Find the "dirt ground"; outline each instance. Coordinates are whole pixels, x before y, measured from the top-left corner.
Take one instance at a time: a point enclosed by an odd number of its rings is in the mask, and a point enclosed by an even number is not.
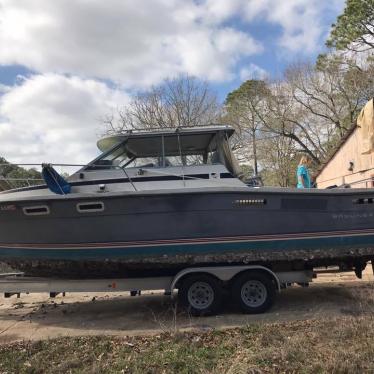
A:
[[[188,315],[177,307],[171,299],[159,293],[148,293],[141,296],[130,297],[127,293],[85,293],[69,294],[51,299],[48,294],[23,294],[18,299],[14,296],[8,299],[0,297],[0,343],[7,343],[22,340],[36,340],[67,336],[98,335],[121,335],[158,334],[162,332],[181,330],[206,330],[242,326],[255,322],[271,322],[314,319],[374,313],[374,278],[370,265],[363,274],[363,279],[358,281],[353,273],[333,274],[322,274],[307,288],[293,286],[281,292],[271,310],[262,315],[244,315],[228,302],[220,315],[211,317],[195,318]]]

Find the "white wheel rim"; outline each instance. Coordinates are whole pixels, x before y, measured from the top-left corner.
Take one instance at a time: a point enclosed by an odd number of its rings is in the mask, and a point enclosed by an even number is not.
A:
[[[208,283],[204,282],[196,282],[191,285],[188,291],[187,295],[189,304],[194,308],[201,310],[206,308],[210,306],[214,299],[214,292],[212,288]]]
[[[253,308],[261,306],[265,302],[267,298],[267,290],[263,283],[259,281],[255,280],[249,280],[242,285],[241,292],[241,298],[245,305]]]

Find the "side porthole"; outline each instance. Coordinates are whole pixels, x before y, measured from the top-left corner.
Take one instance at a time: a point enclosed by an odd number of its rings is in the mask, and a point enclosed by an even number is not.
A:
[[[45,215],[50,213],[50,210],[48,206],[44,205],[39,205],[41,206],[36,206],[24,207],[22,208],[25,215]]]
[[[76,206],[79,213],[101,212],[104,211],[104,203],[102,202],[88,202],[83,203],[78,203]]]

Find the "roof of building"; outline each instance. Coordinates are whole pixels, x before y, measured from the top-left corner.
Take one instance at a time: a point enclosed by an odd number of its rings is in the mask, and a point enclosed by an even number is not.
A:
[[[365,104],[358,115],[356,123],[352,124],[352,125],[341,139],[340,141],[327,158],[320,166],[316,172],[315,177],[318,177],[324,169],[334,157],[341,148],[355,131],[356,129],[361,128],[373,127],[374,119],[374,97]]]

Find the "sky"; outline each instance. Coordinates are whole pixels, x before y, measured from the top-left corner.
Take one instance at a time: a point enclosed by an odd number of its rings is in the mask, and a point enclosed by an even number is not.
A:
[[[208,82],[221,100],[246,79],[279,78],[287,65],[296,61],[315,61],[318,54],[324,51],[324,43],[329,33],[331,25],[344,8],[344,0],[90,0],[0,0],[0,155],[13,163],[86,163],[97,155],[96,141],[103,132],[102,118],[128,103],[135,92],[143,91],[165,79],[187,74]]]

